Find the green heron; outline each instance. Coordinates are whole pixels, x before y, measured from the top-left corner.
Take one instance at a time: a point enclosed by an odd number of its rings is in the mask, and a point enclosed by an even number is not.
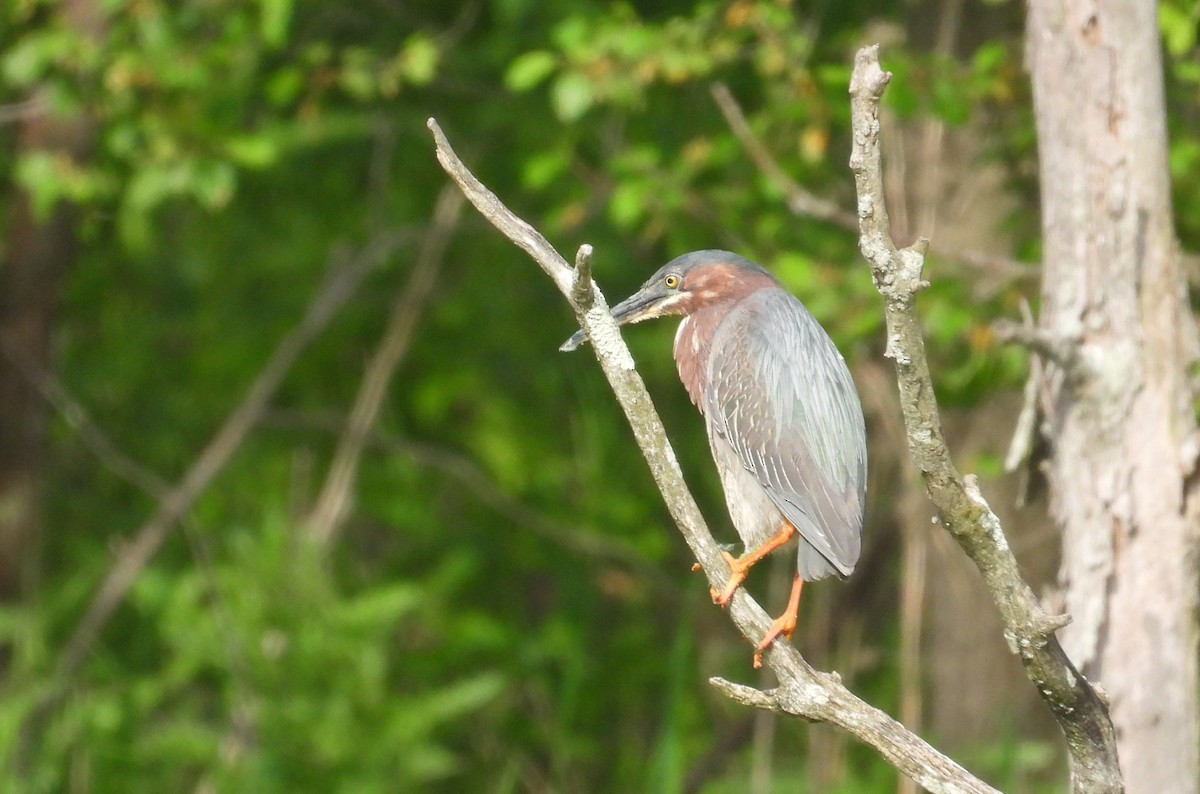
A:
[[[859,558],[866,485],[866,435],[861,404],[846,363],[827,333],[799,300],[784,289],[776,277],[751,260],[727,251],[703,250],[680,255],[661,268],[634,294],[612,309],[620,325],[670,315],[684,316],[674,340],[674,356],[683,385],[706,420],[708,436],[732,521],[746,551],[738,558],[724,552],[733,574],[723,591],[714,593],[714,602],[726,606],[754,564],[798,535],[797,566],[786,611],[774,621],[755,653],[755,667],[761,664],[761,653],[780,635],[790,638],[796,626],[802,583],[835,575],[847,578]],[[587,338],[580,330],[560,348],[572,351]]]

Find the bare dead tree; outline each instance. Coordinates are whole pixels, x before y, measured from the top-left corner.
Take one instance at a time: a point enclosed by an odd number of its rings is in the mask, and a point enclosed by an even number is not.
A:
[[[1063,634],[1065,645],[1089,677],[1097,677],[1108,691],[1130,792],[1200,792],[1200,574],[1196,565],[1200,544],[1200,444],[1191,371],[1200,356],[1200,338],[1187,298],[1187,278],[1175,238],[1169,171],[1161,44],[1155,4],[1134,0],[1030,0],[1027,27],[1027,66],[1031,77],[1038,138],[1044,254],[1040,316],[1037,328],[1010,326],[1008,335],[1029,345],[1042,359],[1036,392],[1051,450],[1047,468],[1053,514],[1062,530],[1061,582],[1065,605],[1076,620]]]

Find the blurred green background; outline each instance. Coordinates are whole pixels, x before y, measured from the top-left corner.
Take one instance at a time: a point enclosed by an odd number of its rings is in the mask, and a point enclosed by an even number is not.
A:
[[[807,657],[1007,791],[1058,791],[1066,780],[1060,739],[1005,648],[976,576],[937,529],[907,463],[882,336],[882,313],[852,227],[847,85],[854,48],[877,40],[894,79],[886,96],[885,157],[897,242],[934,238],[922,311],[951,444],[1006,520],[1020,560],[1037,584],[1054,578],[1056,542],[1037,488],[1001,471],[1027,366],[1022,353],[997,345],[989,325],[1037,298],[1036,149],[1022,51],[1022,4],[997,0],[634,2],[499,0],[452,2],[273,0],[11,0],[0,9],[0,114],[5,316],[43,317],[47,350],[7,345],[5,376],[36,384],[35,408],[0,405],[20,422],[46,422],[29,456],[0,465],[0,504],[31,530],[7,551],[0,616],[0,736],[6,792],[591,792],[884,792],[906,785],[872,752],[830,728],[746,712],[710,690],[710,675],[769,686],[750,666],[750,647],[711,603],[589,352],[556,353],[575,320],[537,267],[448,191],[424,122],[434,115],[475,174],[570,257],[581,242],[595,245],[595,275],[611,302],[626,295],[665,260],[693,248],[731,248],[773,268],[826,326],[852,364],[867,409],[872,459],[865,555],[852,580],[808,588],[795,641]],[[335,272],[355,288],[295,352],[246,433],[230,436],[230,457],[166,536],[93,641],[72,641],[98,588],[305,314]],[[1194,251],[1200,230],[1197,3],[1162,2],[1179,236]],[[671,322],[626,333],[692,486],[718,538],[733,538],[700,421],[678,382],[670,356]],[[37,306],[13,279],[30,236],[64,246]],[[761,166],[730,124],[731,111],[783,173],[842,214],[789,210],[788,187]],[[749,581],[770,612],[783,606],[787,560]],[[13,475],[33,477],[32,499],[9,501]],[[719,83],[739,107],[713,98]]]

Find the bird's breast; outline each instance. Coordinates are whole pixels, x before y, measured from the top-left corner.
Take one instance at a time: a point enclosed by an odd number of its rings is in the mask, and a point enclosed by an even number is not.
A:
[[[703,413],[705,404],[706,372],[713,334],[720,318],[715,312],[701,311],[694,314],[684,317],[679,326],[674,340],[674,356],[680,378],[692,402]]]

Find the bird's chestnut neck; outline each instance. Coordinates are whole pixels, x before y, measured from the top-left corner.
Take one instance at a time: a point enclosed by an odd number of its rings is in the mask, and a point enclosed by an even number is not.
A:
[[[677,303],[675,313],[689,315],[713,307],[734,304],[753,292],[762,289],[779,287],[779,283],[775,277],[766,271],[741,267],[728,263],[718,263],[693,270],[685,275],[682,285],[687,298]]]

